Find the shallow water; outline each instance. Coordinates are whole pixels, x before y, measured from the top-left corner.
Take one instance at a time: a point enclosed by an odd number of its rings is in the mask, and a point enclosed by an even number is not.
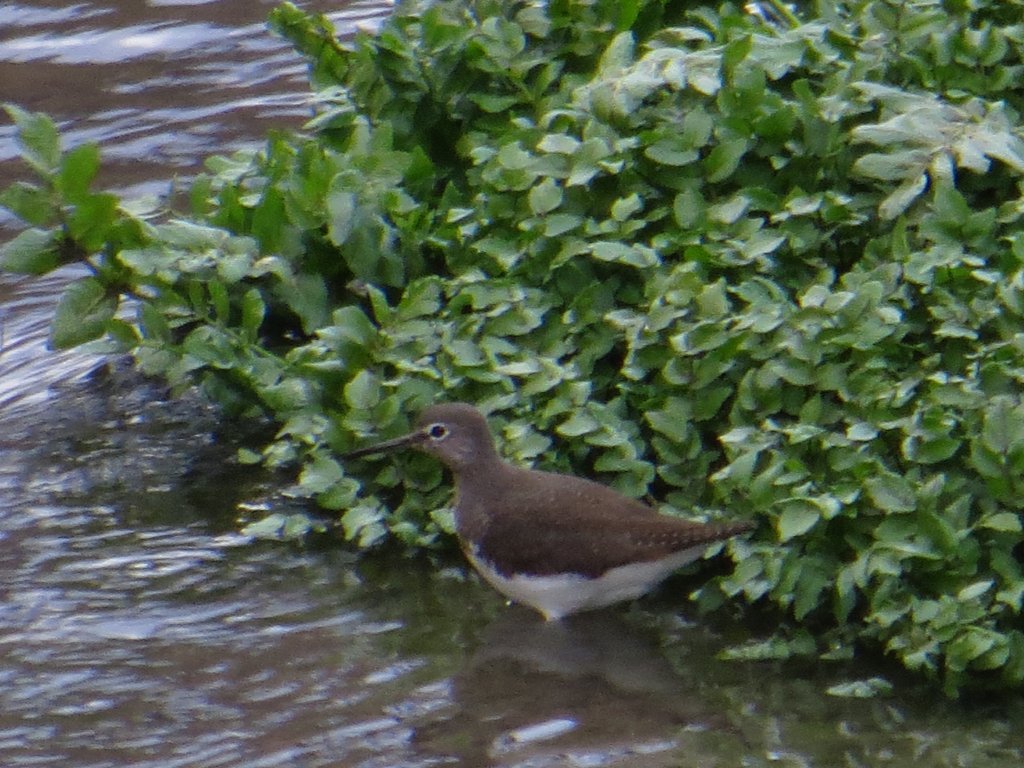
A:
[[[652,766],[1020,766],[1024,709],[1020,698],[952,703],[870,659],[846,666],[723,663],[714,657],[724,647],[767,630],[721,617],[698,623],[676,617],[693,583],[679,580],[640,604],[551,625],[502,602],[455,561],[435,564],[387,555],[358,561],[342,548],[301,549],[248,542],[236,534],[239,506],[288,511],[275,490],[288,480],[240,467],[233,460],[234,429],[190,396],[173,398],[125,369],[82,354],[47,351],[46,324],[67,273],[36,281],[0,278],[0,766]],[[162,192],[172,177],[193,173],[202,157],[259,141],[266,127],[299,123],[306,113],[302,64],[262,28],[267,2],[53,2],[7,2],[0,6],[0,98],[53,113],[73,142],[89,138],[103,143],[108,184],[135,192]],[[840,700],[823,695],[831,683],[886,673],[898,685],[895,697],[874,701]],[[379,18],[383,4],[323,5],[342,28]],[[0,127],[0,184],[19,173],[11,129]]]
[[[114,0],[6,0],[0,6],[0,100],[53,115],[69,145],[95,140],[103,147],[103,180],[118,188],[160,195],[176,174],[191,175],[208,154],[228,154],[261,138],[268,128],[299,123],[307,114],[304,65],[287,44],[267,32],[264,19],[276,3],[270,0]],[[390,4],[386,2],[317,2],[297,3],[328,15],[340,31],[353,31],[357,25],[374,27]],[[0,180],[19,172],[12,128],[3,118],[0,128]]]

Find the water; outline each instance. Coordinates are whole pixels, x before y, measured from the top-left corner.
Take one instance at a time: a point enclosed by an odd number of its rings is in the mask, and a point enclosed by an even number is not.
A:
[[[238,466],[233,458],[238,426],[223,422],[193,395],[172,396],[123,367],[77,352],[57,354],[46,349],[46,325],[57,296],[72,273],[37,281],[0,277],[0,763],[4,766],[576,766],[935,766],[997,768],[1022,764],[1024,710],[1020,697],[951,703],[873,658],[842,666],[804,663],[728,664],[714,658],[725,646],[771,630],[755,621],[677,619],[692,582],[680,579],[638,605],[547,625],[527,611],[507,607],[454,559],[434,563],[386,554],[358,561],[341,546],[307,549],[247,542],[236,534],[240,506],[289,511],[275,491],[289,480]],[[131,193],[162,192],[174,177],[194,173],[202,156],[256,143],[268,127],[299,124],[306,114],[302,64],[263,29],[266,2],[52,2],[6,2],[0,9],[0,98],[53,113],[72,142],[94,138],[105,147],[105,183]],[[896,696],[869,701],[835,699],[822,693],[835,682],[885,673],[897,684]],[[343,29],[380,18],[384,5],[322,5]],[[11,129],[0,127],[0,185],[20,174]]]
[[[227,154],[262,137],[268,128],[297,123],[309,115],[304,77],[305,67],[284,42],[266,32],[265,18],[276,3],[268,0],[108,0],[6,0],[0,7],[0,100],[51,114],[58,122],[69,145],[92,140],[103,145],[105,182],[136,194],[164,192],[174,175],[191,175],[207,154]],[[328,14],[340,31],[378,24],[389,2],[318,2],[298,4]],[[4,122],[0,129],[0,180],[18,173],[12,127]]]

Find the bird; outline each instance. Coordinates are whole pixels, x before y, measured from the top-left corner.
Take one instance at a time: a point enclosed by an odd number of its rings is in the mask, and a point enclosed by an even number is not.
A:
[[[422,411],[409,434],[344,453],[346,460],[412,447],[437,458],[452,472],[455,487],[454,512],[456,534],[466,558],[489,584],[511,601],[531,607],[551,622],[582,611],[597,609],[641,597],[682,566],[699,558],[710,545],[754,528],[749,521],[705,524],[662,515],[654,508],[595,481],[572,475],[518,467],[500,458],[484,415],[470,403],[453,402],[430,405]]]

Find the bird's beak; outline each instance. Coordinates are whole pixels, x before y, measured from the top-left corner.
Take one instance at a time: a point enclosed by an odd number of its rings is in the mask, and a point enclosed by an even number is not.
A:
[[[341,455],[341,458],[346,459],[358,458],[364,456],[388,452],[399,449],[417,445],[426,437],[420,429],[403,436],[351,451]]]

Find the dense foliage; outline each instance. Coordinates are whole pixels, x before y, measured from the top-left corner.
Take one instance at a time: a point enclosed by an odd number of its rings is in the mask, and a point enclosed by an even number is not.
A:
[[[335,455],[375,434],[397,434],[422,405],[440,398],[474,401],[491,411],[505,454],[513,460],[598,476],[633,495],[651,493],[686,514],[757,518],[760,534],[725,547],[733,570],[696,593],[706,607],[735,596],[777,604],[802,628],[733,652],[754,659],[802,652],[847,659],[858,642],[883,649],[908,667],[941,678],[951,694],[968,682],[1019,686],[1024,679],[1022,538],[1024,325],[1024,144],[1020,127],[1024,4],[1019,0],[850,0],[775,8],[767,17],[732,6],[649,0],[408,2],[376,33],[339,43],[328,22],[284,5],[272,22],[308,58],[319,107],[308,134],[272,136],[263,150],[209,161],[209,173],[193,184],[189,214],[140,210],[90,188],[100,153],[88,144],[63,153],[51,121],[9,107],[39,184],[15,183],[0,201],[32,226],[2,249],[5,269],[39,275],[71,260],[88,264],[90,275],[70,285],[53,320],[53,344],[67,347],[104,336],[135,355],[141,368],[182,385],[196,381],[234,413],[260,413],[280,425],[274,441],[245,459],[302,468],[293,491],[338,512],[347,537],[367,548],[389,538],[413,547],[432,546],[451,528],[441,469],[424,456],[343,467]],[[249,530],[302,534],[313,522],[302,516],[264,520]],[[855,695],[880,688],[868,680]]]

